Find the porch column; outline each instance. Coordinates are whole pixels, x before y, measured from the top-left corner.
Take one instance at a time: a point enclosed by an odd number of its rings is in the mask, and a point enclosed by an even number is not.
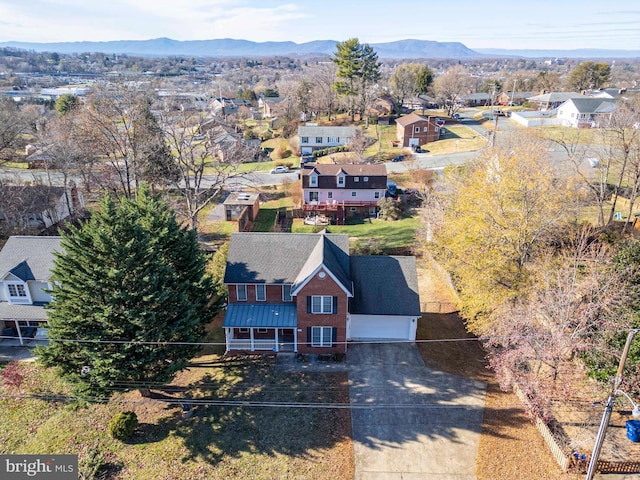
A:
[[[255,350],[254,345],[254,329],[252,328],[250,328],[250,350],[253,352]]]
[[[230,349],[230,333],[231,329],[227,327],[225,329],[225,339],[226,349],[225,353],[228,353]]]
[[[278,332],[278,328],[275,328],[275,351],[277,352],[279,351]]]
[[[16,319],[15,322],[17,332],[20,344],[20,345],[24,345],[23,338],[21,334],[20,324],[19,320]]]
[[[297,345],[297,327],[294,327],[294,351],[296,354],[298,350]]]

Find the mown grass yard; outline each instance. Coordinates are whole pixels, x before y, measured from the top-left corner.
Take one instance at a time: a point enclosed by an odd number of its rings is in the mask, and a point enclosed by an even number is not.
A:
[[[178,375],[170,388],[152,390],[152,398],[142,398],[137,391],[115,394],[109,402],[74,409],[64,402],[27,398],[0,398],[2,425],[0,432],[0,453],[43,454],[79,454],[82,469],[88,471],[91,463],[102,463],[110,475],[104,478],[145,480],[168,479],[174,480],[211,479],[352,479],[354,474],[353,453],[350,436],[350,415],[348,409],[295,407],[327,403],[349,403],[346,373],[283,373],[276,371],[274,357],[223,357],[219,347],[213,347],[192,361],[190,368]],[[68,388],[54,377],[51,371],[41,369],[31,362],[20,365],[26,380],[18,393],[26,395],[68,394]],[[132,438],[124,443],[113,439],[106,434],[107,423],[115,413],[130,410],[136,413],[140,423]],[[201,400],[206,404],[196,406],[192,418],[184,418],[177,399],[186,397]],[[2,393],[18,394],[3,387]],[[259,406],[266,401],[276,406]]]

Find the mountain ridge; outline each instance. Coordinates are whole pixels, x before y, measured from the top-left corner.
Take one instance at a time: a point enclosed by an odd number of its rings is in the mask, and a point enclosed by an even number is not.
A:
[[[289,41],[269,42],[255,42],[247,40],[226,38],[220,39],[180,41],[165,37],[145,40],[124,40],[93,42],[88,41],[43,43],[39,42],[20,42],[12,41],[0,42],[0,47],[10,47],[41,52],[54,52],[68,54],[92,52],[99,52],[107,54],[124,54],[146,56],[240,57],[259,57],[277,55],[334,55],[337,40],[317,40],[301,43]],[[405,39],[397,41],[378,43],[370,43],[380,58],[449,58],[456,59],[490,57],[524,57],[537,58],[552,57],[575,58],[629,58],[640,57],[640,51],[595,49],[559,50],[531,49],[471,49],[460,42],[440,42],[427,40]]]

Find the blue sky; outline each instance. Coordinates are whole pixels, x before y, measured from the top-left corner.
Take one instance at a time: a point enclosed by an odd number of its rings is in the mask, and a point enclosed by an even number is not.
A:
[[[424,0],[259,0],[0,0],[0,41],[29,41],[34,42],[135,40],[165,37],[181,40],[232,38],[259,41],[293,41],[299,43],[314,40],[343,40],[356,36],[361,42],[376,43],[410,38],[439,41],[459,41],[471,48],[554,49],[598,48],[640,50],[640,2],[636,0],[619,0],[607,2],[591,0],[449,0],[430,1]]]

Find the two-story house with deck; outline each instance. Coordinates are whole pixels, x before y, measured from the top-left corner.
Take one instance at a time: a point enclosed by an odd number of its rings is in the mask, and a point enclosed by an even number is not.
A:
[[[355,127],[351,126],[320,126],[316,123],[307,122],[304,126],[298,126],[298,132],[300,151],[302,155],[307,154],[311,154],[316,150],[349,144],[355,135]]]
[[[22,346],[30,338],[43,336],[46,331],[47,318],[44,306],[52,300],[49,291],[51,287],[50,279],[54,261],[54,252],[60,251],[60,237],[16,236],[11,236],[0,252],[0,332],[3,338],[1,343],[16,342]]]
[[[385,165],[379,164],[346,164],[342,165],[326,164],[313,164],[304,166],[301,173],[303,196],[303,209],[307,215],[325,215],[333,224],[343,224],[348,217],[357,216],[367,218],[376,215],[379,209],[378,201],[384,197],[387,186],[387,174]]]
[[[228,306],[223,324],[225,331],[227,353],[297,352],[307,354],[346,353],[348,340],[379,340],[414,341],[420,308],[415,258],[407,256],[350,256],[348,235],[321,233],[315,234],[262,233],[233,233],[231,237],[224,280],[229,292]]]

